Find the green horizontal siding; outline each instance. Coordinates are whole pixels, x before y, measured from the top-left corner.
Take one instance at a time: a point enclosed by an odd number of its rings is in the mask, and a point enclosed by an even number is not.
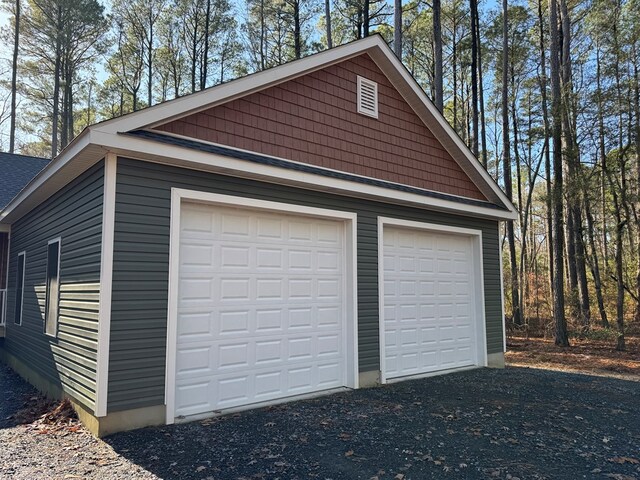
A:
[[[103,164],[100,162],[27,214],[12,224],[10,243],[9,284],[6,332],[4,348],[27,365],[90,409],[94,408],[96,397],[96,373],[103,199]],[[57,338],[44,335],[45,285],[48,241],[61,236],[59,317]],[[17,254],[26,250],[24,301],[22,326],[14,323]]]
[[[483,230],[483,251],[488,353],[502,352],[501,297],[498,252],[498,235],[497,222],[434,212],[248,180],[233,177],[119,158],[117,172],[111,340],[108,407],[110,411],[162,404],[164,397],[169,242],[171,191],[173,187],[353,212],[358,214],[358,299],[359,365],[361,371],[379,370],[377,241],[377,217],[383,216]]]

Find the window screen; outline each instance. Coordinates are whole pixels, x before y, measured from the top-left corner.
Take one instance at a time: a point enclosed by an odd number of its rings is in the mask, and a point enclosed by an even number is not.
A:
[[[59,278],[60,240],[55,240],[48,243],[47,260],[46,295],[45,328],[46,335],[56,336],[57,334],[59,295]]]

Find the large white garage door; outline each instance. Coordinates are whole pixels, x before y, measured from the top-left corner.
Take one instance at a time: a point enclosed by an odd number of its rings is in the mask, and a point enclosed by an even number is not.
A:
[[[383,292],[384,374],[387,379],[473,365],[477,363],[476,326],[474,295],[474,270],[471,237],[466,236],[393,226],[385,226],[383,232]]]
[[[338,387],[345,385],[345,325],[344,222],[256,210],[186,203],[181,210],[175,392],[175,416],[199,414]]]

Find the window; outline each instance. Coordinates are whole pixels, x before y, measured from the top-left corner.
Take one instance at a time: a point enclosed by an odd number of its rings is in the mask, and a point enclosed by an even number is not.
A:
[[[9,232],[0,232],[0,326],[5,325],[6,317],[7,290],[8,278],[9,248]]]
[[[357,111],[362,114],[378,118],[378,85],[374,82],[359,76],[358,77],[357,91],[358,103]]]
[[[45,334],[52,336],[57,336],[59,295],[60,289],[59,280],[60,274],[59,270],[60,264],[60,250],[61,242],[59,238],[49,241],[47,249],[47,264],[46,287]]]
[[[22,252],[18,254],[17,266],[16,279],[16,294],[15,311],[14,322],[19,325],[23,324],[22,323],[23,296],[25,277],[25,272],[26,252]]]

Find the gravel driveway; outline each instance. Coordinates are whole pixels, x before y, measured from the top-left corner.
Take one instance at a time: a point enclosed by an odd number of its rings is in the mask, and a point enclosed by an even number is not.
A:
[[[204,479],[211,480],[234,479],[427,479],[431,478],[566,479],[578,478],[627,480],[640,477],[640,382],[530,369],[510,368],[503,370],[482,369],[345,393],[178,426],[150,428],[113,435],[101,442],[81,430],[41,434],[34,424],[15,425],[15,419],[5,419],[34,398],[34,392],[6,368],[0,367],[0,386],[5,398],[0,407],[0,478],[20,479],[71,478],[99,478],[103,480],[126,478]]]

